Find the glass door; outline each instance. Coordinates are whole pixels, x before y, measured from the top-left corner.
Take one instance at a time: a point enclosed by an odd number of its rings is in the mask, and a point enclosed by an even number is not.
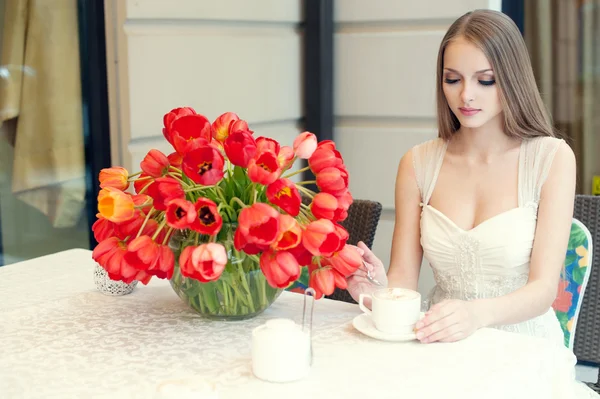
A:
[[[0,266],[72,248],[90,248],[90,221],[95,212],[95,193],[91,186],[92,177],[101,165],[111,162],[109,153],[103,154],[101,163],[90,158],[94,120],[89,117],[97,114],[87,99],[90,87],[99,83],[89,81],[94,78],[105,79],[105,64],[90,66],[90,49],[104,52],[91,42],[98,39],[99,32],[103,43],[103,15],[100,21],[102,26],[90,34],[88,23],[97,24],[98,20],[89,20],[93,13],[76,0],[0,0]],[[96,93],[99,101],[106,101],[106,94]],[[96,76],[90,76],[90,70],[97,70]],[[108,139],[109,131],[101,133]]]

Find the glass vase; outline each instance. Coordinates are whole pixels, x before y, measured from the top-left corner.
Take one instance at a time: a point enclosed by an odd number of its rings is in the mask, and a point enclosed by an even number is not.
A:
[[[233,244],[236,224],[223,224],[215,242],[224,245],[227,255],[228,261],[224,271],[218,280],[204,283],[192,278],[185,277],[180,272],[178,261],[181,251],[189,245],[197,245],[194,233],[189,231],[181,231],[175,234],[169,244],[175,255],[175,270],[170,282],[173,289],[181,299],[202,316],[212,319],[221,320],[241,320],[251,318],[261,313],[274,302],[283,290],[270,286],[260,268],[258,256],[251,256],[236,250]],[[208,241],[209,237],[201,235],[198,244]]]

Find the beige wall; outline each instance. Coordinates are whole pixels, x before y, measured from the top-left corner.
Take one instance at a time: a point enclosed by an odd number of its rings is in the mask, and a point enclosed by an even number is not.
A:
[[[335,55],[335,112],[336,116],[335,139],[348,166],[351,178],[350,187],[355,198],[377,199],[384,207],[373,250],[388,265],[394,220],[394,184],[398,163],[403,154],[413,146],[436,136],[435,103],[435,70],[438,47],[446,30],[455,19],[467,11],[478,8],[501,9],[501,0],[422,0],[417,2],[384,0],[337,0],[335,4],[336,20]],[[424,262],[418,289],[424,294],[433,287],[433,277],[429,266]]]
[[[107,38],[111,111],[111,139],[113,163],[138,170],[141,160],[149,149],[156,148],[168,153],[172,150],[161,134],[163,115],[176,106],[191,106],[212,120],[223,112],[232,111],[247,121],[256,134],[276,138],[284,145],[291,145],[300,128],[298,122],[301,116],[301,32],[299,25],[301,18],[301,0],[106,0]]]

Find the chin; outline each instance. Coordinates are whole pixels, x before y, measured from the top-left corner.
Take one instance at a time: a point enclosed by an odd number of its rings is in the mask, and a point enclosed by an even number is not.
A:
[[[459,121],[461,126],[463,127],[475,129],[483,126],[488,122],[490,122],[488,120],[482,121],[483,120],[478,120],[475,118],[460,118]]]

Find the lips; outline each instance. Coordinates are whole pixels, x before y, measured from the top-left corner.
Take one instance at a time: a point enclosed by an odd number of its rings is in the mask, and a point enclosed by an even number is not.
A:
[[[461,107],[459,109],[462,114],[466,116],[472,116],[476,114],[482,110],[479,109],[469,108]]]

